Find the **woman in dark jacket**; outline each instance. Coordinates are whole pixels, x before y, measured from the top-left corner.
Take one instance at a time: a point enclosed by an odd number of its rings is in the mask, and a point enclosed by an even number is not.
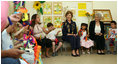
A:
[[[94,40],[96,44],[97,49],[97,53],[100,54],[104,54],[105,43],[104,34],[104,23],[100,21],[101,17],[102,17],[100,13],[96,13],[95,16],[95,21],[91,21],[90,23],[89,30],[90,39]]]
[[[77,32],[76,23],[72,21],[73,13],[71,11],[67,11],[66,16],[65,14],[66,20],[67,21],[63,22],[63,30],[62,28],[63,37],[62,35],[63,40],[71,43],[72,55],[72,56],[76,57],[74,56],[79,56],[80,40],[80,38],[77,34]]]

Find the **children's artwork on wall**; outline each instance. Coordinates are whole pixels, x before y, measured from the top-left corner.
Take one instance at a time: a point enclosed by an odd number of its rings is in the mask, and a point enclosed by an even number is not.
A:
[[[47,23],[53,22],[52,21],[52,17],[50,16],[43,16],[43,19],[44,27],[47,27]]]
[[[81,17],[85,17],[86,15],[85,16],[86,10],[79,10],[78,12],[78,16]]]
[[[62,3],[60,2],[53,2],[53,13],[56,14],[62,14]]]
[[[55,16],[54,15],[53,20],[54,27],[59,28],[62,26],[62,16]]]
[[[86,9],[86,3],[78,3],[78,9]]]
[[[52,14],[52,2],[45,2],[43,6],[43,10],[44,14]]]
[[[95,13],[101,13],[103,16],[101,20],[101,21],[105,22],[109,22],[113,20],[112,19],[111,13],[109,9],[96,9],[92,11]]]

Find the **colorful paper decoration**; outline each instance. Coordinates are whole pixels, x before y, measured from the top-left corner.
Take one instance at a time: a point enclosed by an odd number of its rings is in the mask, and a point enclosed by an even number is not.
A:
[[[43,10],[44,14],[52,14],[52,2],[45,2],[43,5]]]
[[[34,63],[32,64],[37,64],[38,61],[38,64],[43,64],[42,60],[41,59],[41,46],[38,45],[36,40],[32,35],[26,36],[24,33],[24,51],[26,47],[27,48],[31,48],[29,46],[29,44],[33,45],[31,44],[35,44],[34,50],[34,54],[35,58],[34,59]],[[29,64],[23,57],[19,57],[22,59],[28,64]],[[32,48],[31,50],[33,50]]]
[[[53,13],[56,14],[62,14],[62,3],[60,2],[53,2]]]
[[[78,12],[78,16],[81,17],[85,17],[86,16],[85,13],[86,15],[86,10],[79,10]]]
[[[78,9],[86,9],[86,3],[78,3]]]
[[[35,1],[33,5],[33,8],[36,9],[38,14],[40,14],[40,12],[43,16],[43,10],[41,6],[42,6],[42,4],[46,1]]]
[[[19,5],[20,7],[21,1],[13,1],[14,5],[15,4],[14,8],[17,9],[18,9]]]
[[[19,7],[20,6],[24,7],[25,3],[25,1],[13,1],[15,10],[16,11]]]
[[[19,9],[14,13],[18,12],[23,13],[22,21],[27,21],[28,19],[28,13],[27,15],[28,10],[25,8],[19,7]]]
[[[44,27],[47,27],[47,23],[53,22],[52,21],[52,17],[50,16],[43,16],[43,19]]]
[[[54,15],[53,20],[54,27],[59,28],[62,26],[62,16],[55,16]]]

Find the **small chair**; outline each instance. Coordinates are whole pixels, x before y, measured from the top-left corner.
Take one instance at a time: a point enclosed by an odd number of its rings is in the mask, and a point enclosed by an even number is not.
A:
[[[71,48],[71,46],[69,42],[65,41],[63,41],[63,47],[65,51],[66,52],[67,52],[67,48],[67,47]],[[67,57],[68,54],[67,53],[65,54]]]

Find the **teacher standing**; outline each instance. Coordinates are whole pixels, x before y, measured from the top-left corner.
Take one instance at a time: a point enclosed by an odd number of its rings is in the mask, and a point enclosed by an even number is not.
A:
[[[97,52],[97,54],[104,54],[105,43],[104,34],[104,23],[101,21],[100,21],[102,17],[100,13],[96,13],[95,16],[95,20],[90,22],[89,31],[90,39],[94,40],[96,44]]]
[[[77,34],[77,32],[76,23],[72,20],[73,14],[71,11],[67,11],[66,15],[65,13],[66,20],[67,21],[63,22],[63,26],[62,31],[63,35],[62,38],[63,40],[68,42],[71,43],[72,55],[72,56],[76,57],[77,56],[81,56],[79,54],[80,42],[80,38]]]

